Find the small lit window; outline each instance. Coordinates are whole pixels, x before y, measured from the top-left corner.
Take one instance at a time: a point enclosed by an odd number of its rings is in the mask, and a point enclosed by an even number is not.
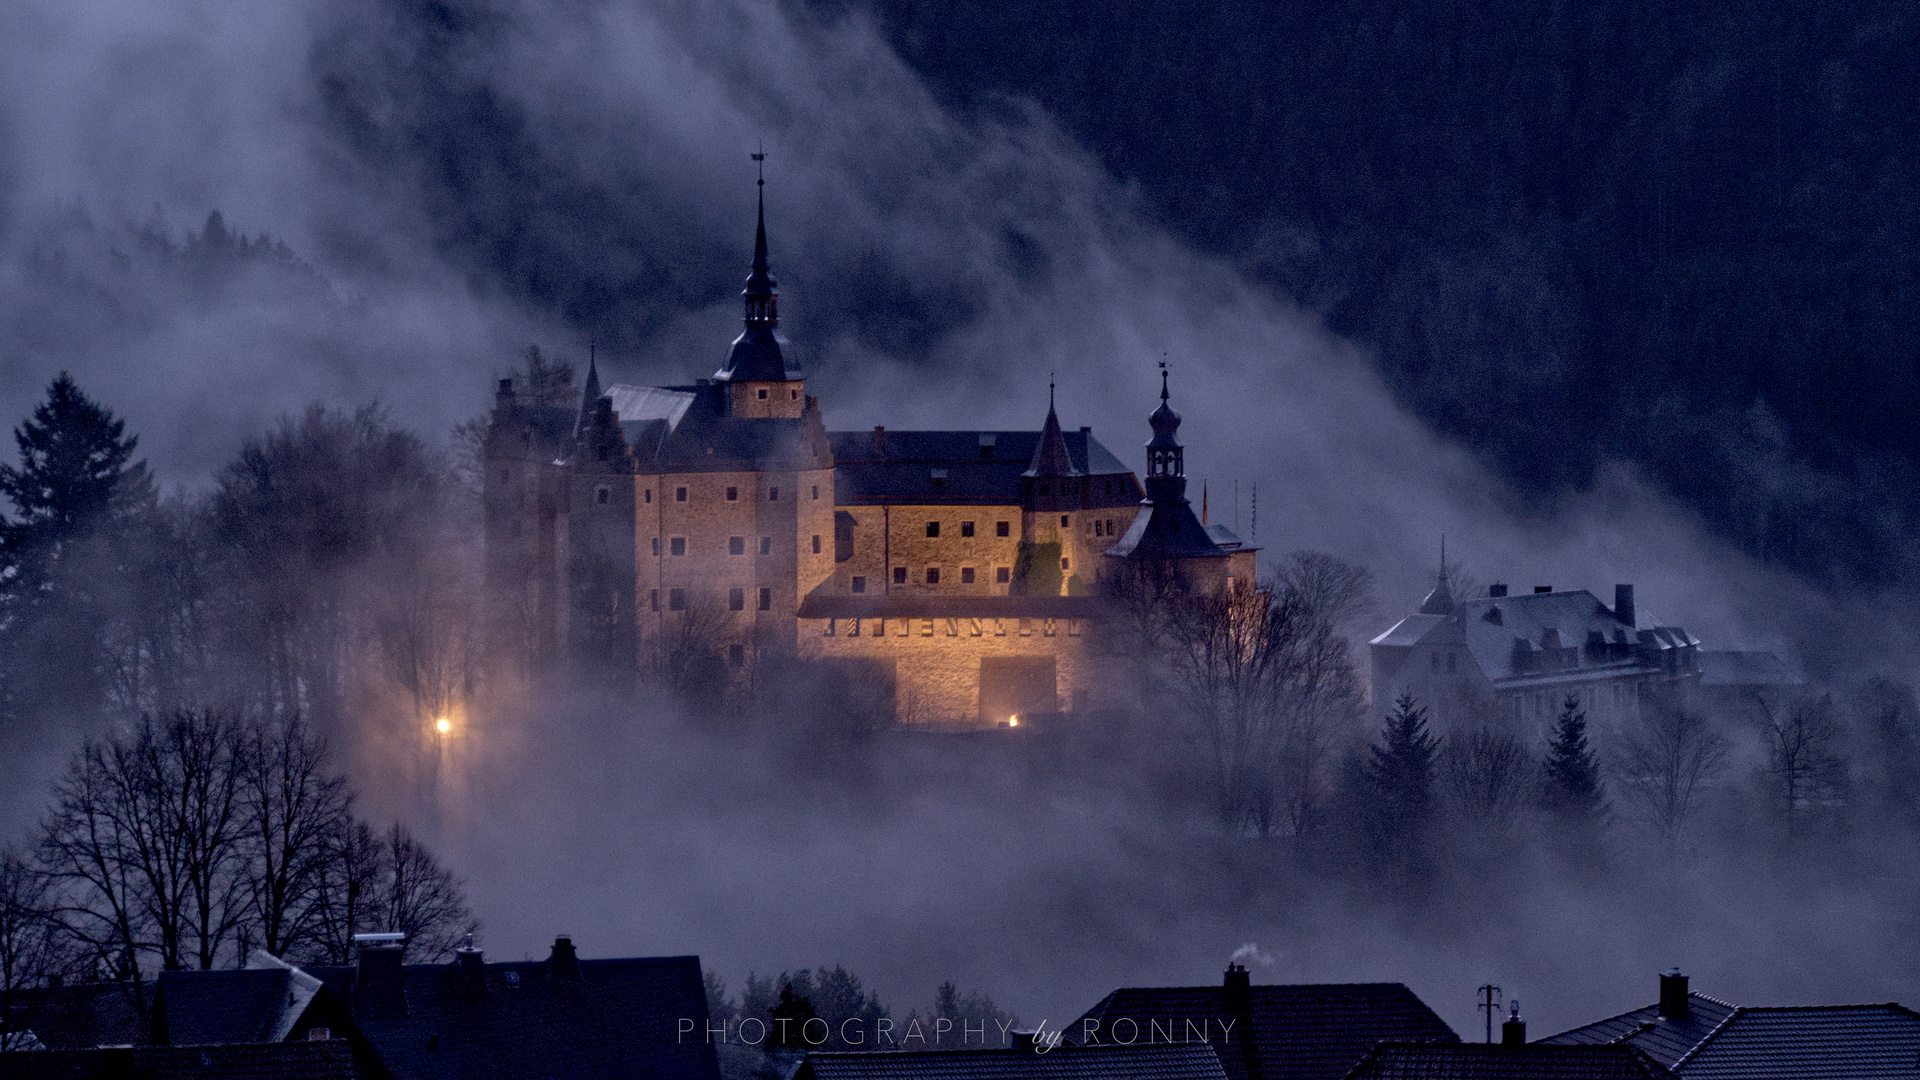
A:
[[[758,605],[758,610],[767,611],[771,609],[771,589],[766,587],[759,588]]]
[[[855,576],[851,578],[851,592],[855,594],[863,594],[866,590],[866,579],[862,576]]]
[[[744,592],[742,588],[734,587],[729,590],[728,606],[730,611],[744,611]]]
[[[669,611],[681,611],[686,609],[686,602],[685,589],[669,589]]]
[[[738,488],[734,486],[728,486],[725,490],[725,497],[727,501],[737,501],[738,497]]]
[[[996,522],[996,537],[1010,537],[1010,523],[1006,521]]]
[[[939,568],[929,567],[926,571],[926,584],[931,585],[939,585],[941,573]]]
[[[686,538],[682,537],[672,537],[670,541],[669,551],[671,556],[684,556],[686,553]]]
[[[975,582],[975,570],[971,567],[963,567],[961,570],[961,583],[966,584],[971,584]]]
[[[969,538],[974,536],[974,522],[970,521],[962,521],[960,524],[961,536]]]
[[[905,566],[893,568],[893,582],[896,584],[905,584],[907,580],[907,575],[908,571]]]
[[[656,612],[660,611],[660,598],[658,589],[654,589],[650,591],[650,606],[652,611]]]
[[[926,535],[930,538],[937,538],[940,534],[940,523],[937,521],[931,521],[926,523]]]
[[[737,667],[744,665],[744,646],[740,644],[730,644],[728,653],[729,665]]]
[[[997,567],[995,571],[995,577],[996,583],[1005,584],[1010,582],[1010,568],[1004,567]]]
[[[771,537],[761,537],[759,543],[759,554],[763,556],[771,554]]]
[[[676,501],[684,503],[688,501],[688,488],[683,486],[676,488]]]
[[[745,541],[744,537],[737,536],[729,537],[728,544],[729,555],[737,556],[745,554]]]
[[[822,551],[822,540],[820,534],[814,534],[811,538],[811,549],[813,554],[820,554]]]

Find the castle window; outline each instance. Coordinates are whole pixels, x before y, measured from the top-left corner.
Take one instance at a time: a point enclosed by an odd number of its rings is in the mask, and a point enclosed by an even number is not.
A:
[[[771,589],[766,587],[759,588],[758,601],[758,610],[767,611],[771,610]]]
[[[1010,568],[1002,566],[995,569],[995,582],[1001,584],[1006,584],[1010,582]]]
[[[940,569],[935,567],[929,567],[926,571],[926,584],[931,585],[936,585],[940,583]]]
[[[1111,536],[1115,535],[1115,524],[1114,519],[1105,519],[1106,535]]]
[[[1061,515],[1060,522],[1061,527],[1065,528],[1070,526],[1070,519],[1069,515]]]
[[[905,584],[907,580],[907,568],[903,566],[893,568],[893,582],[896,584]]]
[[[651,504],[652,498],[652,492],[650,487],[644,490],[644,502],[647,504]]]
[[[650,606],[652,611],[656,612],[660,611],[660,598],[658,589],[654,589],[650,591]]]
[[[725,490],[725,497],[727,501],[737,501],[738,497],[738,488],[734,486],[728,486]]]
[[[684,556],[686,553],[686,538],[682,537],[672,537],[669,541],[669,551],[671,556]]]
[[[1061,560],[1061,567],[1062,571],[1070,569],[1070,562],[1068,558],[1064,557]]]
[[[759,554],[763,556],[771,554],[771,537],[761,537],[759,544]]]
[[[737,556],[745,554],[745,542],[744,537],[736,536],[729,537],[728,544],[729,555]]]
[[[796,388],[790,391],[790,400],[798,400],[799,396],[799,392]]]
[[[769,500],[770,502],[779,500],[779,487],[773,487],[769,489]]]
[[[728,659],[731,666],[738,667],[744,665],[744,646],[740,644],[731,644],[728,648]]]
[[[819,486],[814,484],[811,488],[811,498],[817,501],[819,498]]]
[[[926,523],[926,535],[930,538],[937,538],[940,534],[940,523],[937,521],[931,521]]]
[[[684,503],[688,501],[688,488],[683,486],[676,488],[676,501]]]
[[[822,551],[822,542],[820,534],[814,534],[811,538],[811,549],[813,554],[820,554]]]
[[[961,570],[961,583],[966,584],[972,584],[975,580],[975,570],[971,567],[963,567]]]
[[[669,589],[668,600],[669,611],[682,611],[686,609],[686,602],[685,589]]]
[[[970,538],[974,536],[974,522],[970,521],[962,521],[960,524],[961,536]]]
[[[998,521],[996,524],[996,536],[1004,538],[1010,536],[1010,523],[1007,521]]]
[[[599,505],[607,505],[610,501],[610,489],[606,486],[600,486],[596,488],[596,500]]]
[[[652,556],[658,558],[660,555],[660,539],[656,537],[651,539]]]
[[[851,592],[855,594],[864,594],[866,590],[866,580],[864,576],[855,576],[851,578]]]
[[[769,396],[768,389],[762,388],[757,391],[757,398],[760,400],[766,400]]]
[[[728,606],[730,611],[744,611],[744,591],[741,587],[729,588]]]

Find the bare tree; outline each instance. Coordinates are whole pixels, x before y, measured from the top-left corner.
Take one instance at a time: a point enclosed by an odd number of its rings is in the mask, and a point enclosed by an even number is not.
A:
[[[405,933],[408,953],[418,962],[438,962],[450,957],[466,935],[477,932],[480,926],[467,907],[461,881],[444,868],[404,825],[393,823],[382,837],[383,874],[379,882],[378,897],[384,929]]]
[[[1531,795],[1537,768],[1520,739],[1508,731],[1483,726],[1472,731],[1450,735],[1440,752],[1440,772],[1450,804],[1465,820],[1485,831],[1501,832],[1510,828]]]
[[[334,771],[328,744],[297,716],[285,721],[269,721],[247,735],[240,779],[245,836],[242,874],[247,904],[245,943],[280,957],[308,943],[318,932],[323,915],[320,904],[330,862],[339,856],[339,834],[350,826],[351,795],[343,778]]]
[[[1698,806],[1702,793],[1723,770],[1728,752],[1728,742],[1700,716],[1676,707],[1655,707],[1644,710],[1640,718],[1624,733],[1615,764],[1617,789],[1631,805],[1641,821],[1670,843],[1677,839]]]
[[[27,1047],[26,1038],[33,1028],[33,1000],[72,965],[72,950],[51,914],[52,902],[46,877],[13,850],[0,850],[0,1052]]]
[[[311,907],[313,922],[311,932],[295,951],[305,961],[318,964],[344,965],[354,961],[352,938],[356,933],[381,931],[378,898],[383,862],[380,840],[364,822],[347,819],[327,840],[328,856],[321,870],[319,888]]]
[[[1798,697],[1781,704],[1770,704],[1762,694],[1754,695],[1763,718],[1769,758],[1764,771],[1774,803],[1785,822],[1789,836],[1797,833],[1804,818],[1815,808],[1837,804],[1844,797],[1848,764],[1839,751],[1840,733],[1831,698]]]

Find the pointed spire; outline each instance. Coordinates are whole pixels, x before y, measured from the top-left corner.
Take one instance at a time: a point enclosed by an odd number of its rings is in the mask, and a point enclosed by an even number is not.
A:
[[[762,170],[758,180],[756,233],[753,260],[742,296],[744,304],[744,332],[732,343],[727,362],[714,376],[721,381],[750,382],[775,382],[799,379],[798,369],[790,369],[781,344],[775,333],[778,326],[777,283],[771,274],[766,231],[764,197],[764,149],[751,155]]]
[[[1228,552],[1219,546],[1194,512],[1185,495],[1184,451],[1176,435],[1182,419],[1171,407],[1167,363],[1159,363],[1162,376],[1161,402],[1148,419],[1155,435],[1146,445],[1148,470],[1145,480],[1147,513],[1137,517],[1127,533],[1105,553],[1110,557],[1147,561],[1227,557]],[[1203,481],[1203,510],[1206,502],[1206,488]]]
[[[595,342],[590,337],[590,363],[575,431],[576,435],[585,431],[591,423],[597,408],[597,404],[603,393],[597,371],[597,362]]]
[[[1083,475],[1073,464],[1054,406],[1054,385],[1050,376],[1049,389],[1049,408],[1040,439],[1029,468],[1023,475],[1027,477],[1065,477]]]
[[[1419,609],[1419,613],[1433,615],[1450,615],[1455,607],[1447,571],[1445,551],[1445,537],[1441,538],[1440,563],[1435,587],[1424,600]]]

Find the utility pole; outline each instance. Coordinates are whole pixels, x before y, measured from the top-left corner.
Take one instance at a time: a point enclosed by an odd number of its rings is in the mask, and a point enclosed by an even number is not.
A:
[[[1502,992],[1500,987],[1489,984],[1484,984],[1478,988],[1481,1003],[1476,1007],[1484,1013],[1486,1025],[1485,1041],[1490,1044],[1493,1042],[1492,1033],[1492,1021],[1500,1006],[1499,1002]]]

